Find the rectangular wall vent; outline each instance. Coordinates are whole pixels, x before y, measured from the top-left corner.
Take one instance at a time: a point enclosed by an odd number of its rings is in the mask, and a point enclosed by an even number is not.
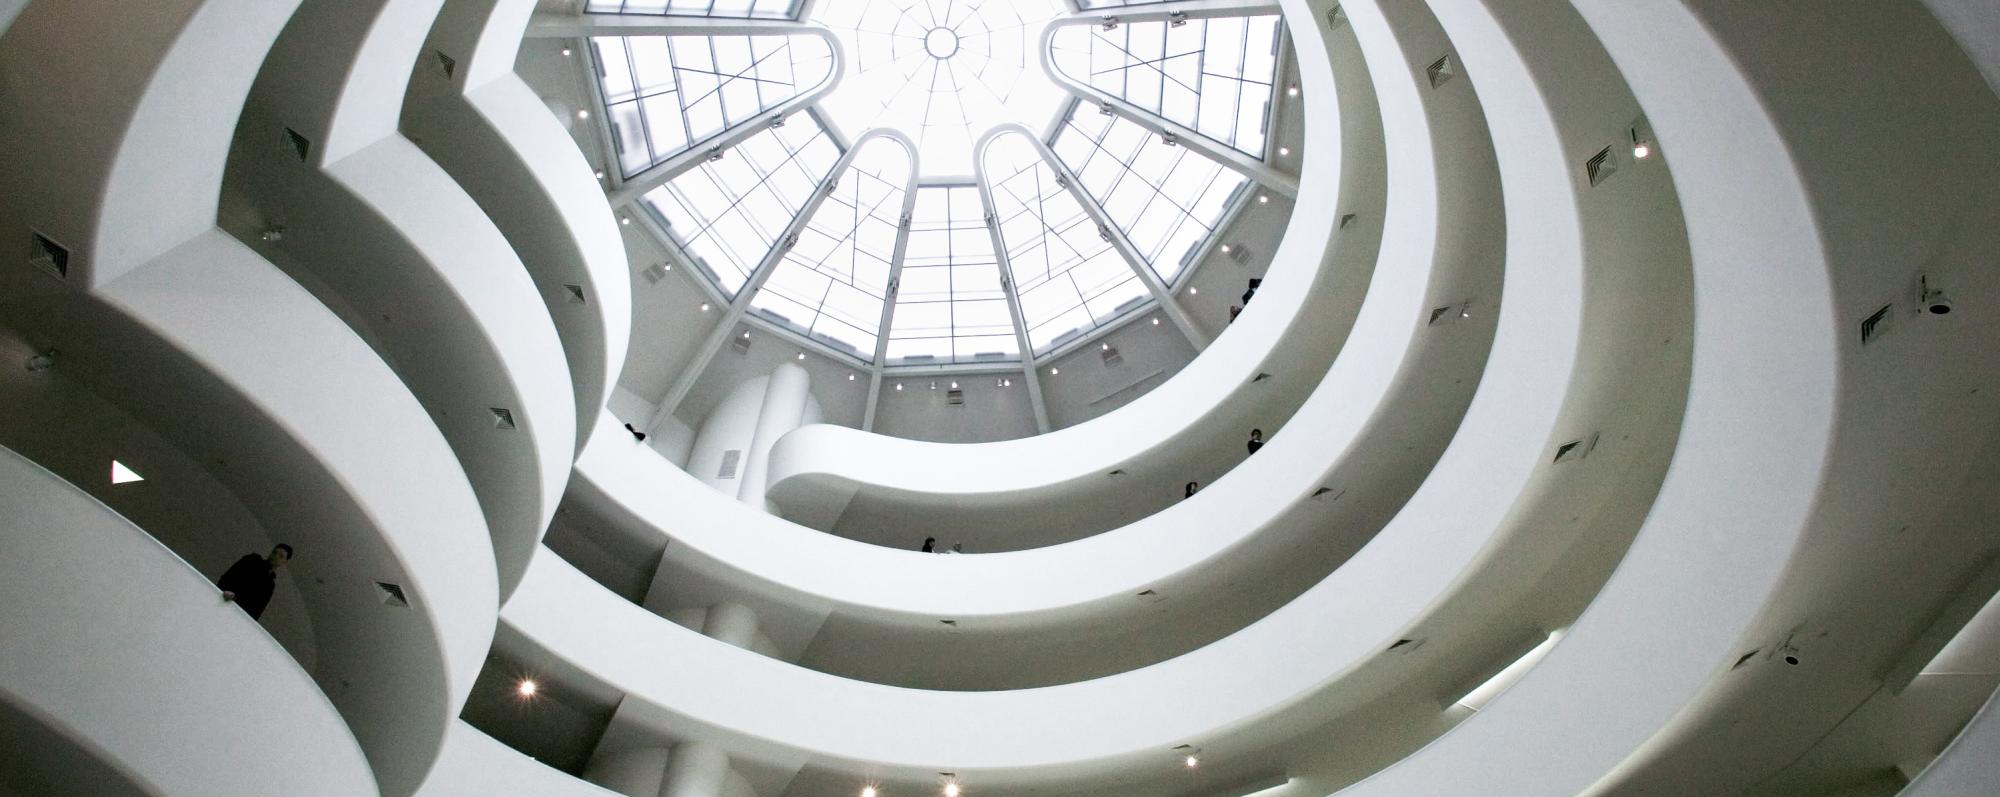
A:
[[[747,334],[740,333],[732,338],[732,348],[739,354],[746,354],[750,351],[751,342]]]
[[[947,404],[951,406],[962,406],[964,403],[964,391],[961,389],[948,389],[946,393]]]
[[[446,78],[455,77],[456,61],[441,51],[434,51],[435,57]]]
[[[1448,305],[1436,308],[1430,312],[1427,325],[1434,326],[1442,321],[1456,316],[1455,310],[1458,309],[1453,305]]]
[[[1272,374],[1265,372],[1260,372],[1255,375],[1251,381],[1253,383],[1261,382],[1272,378]]]
[[[289,128],[285,128],[284,133],[287,145],[300,161],[308,161],[311,149],[311,142],[304,136]]]
[[[564,286],[569,302],[579,304],[586,304],[587,302],[584,290],[579,284],[566,284]]]
[[[664,277],[667,272],[666,264],[662,263],[656,263],[642,271],[642,276],[647,280],[648,284],[658,284]]]
[[[1436,61],[1428,67],[1427,72],[1430,84],[1434,89],[1438,88],[1455,77],[1455,67],[1452,57],[1447,54]]]
[[[1861,322],[1860,327],[1861,342],[1865,345],[1871,343],[1889,330],[1893,325],[1893,303],[1882,307]]]
[[[1114,367],[1122,364],[1123,360],[1120,350],[1116,347],[1105,346],[1100,349],[1100,354],[1104,365],[1108,367]]]
[[[1357,214],[1353,214],[1349,213],[1342,216],[1339,223],[1339,227],[1344,229],[1357,219]]]
[[[741,449],[732,449],[724,452],[716,478],[725,480],[736,478],[742,453]]]
[[[1247,263],[1250,257],[1250,253],[1248,247],[1239,244],[1227,247],[1227,254],[1230,260],[1240,265]]]
[[[32,243],[28,261],[31,265],[60,279],[66,279],[69,260],[69,250],[39,233],[31,233]]]
[[[1731,668],[1732,671],[1740,668],[1744,666],[1754,658],[1761,651],[1761,647],[1743,654],[1734,663]]]
[[[1585,165],[1588,179],[1590,186],[1595,187],[1601,184],[1617,171],[1617,163],[1613,156],[1613,147],[1606,147],[1587,161]]]
[[[1403,654],[1411,653],[1422,646],[1428,639],[1415,639],[1405,638],[1399,640],[1391,645],[1387,650],[1389,652]]]
[[[386,582],[375,582],[382,595],[383,604],[398,608],[407,608],[409,604],[403,589],[397,584]]]
[[[512,430],[516,429],[516,423],[509,409],[501,408],[489,408],[493,416],[495,428],[503,430]]]

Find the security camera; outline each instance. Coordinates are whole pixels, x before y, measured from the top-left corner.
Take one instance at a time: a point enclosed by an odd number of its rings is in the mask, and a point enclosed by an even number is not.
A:
[[[1952,311],[1953,305],[1951,297],[1942,290],[1934,289],[1929,286],[1927,276],[1919,276],[1918,306],[1919,312],[1932,315],[1947,315]]]

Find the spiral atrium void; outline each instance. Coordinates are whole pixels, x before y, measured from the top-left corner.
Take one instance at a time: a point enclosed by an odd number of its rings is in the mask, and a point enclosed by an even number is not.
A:
[[[549,795],[655,797],[1248,797],[1685,794],[1959,797],[2000,788],[2000,158],[2000,14],[1968,0],[0,0],[0,428],[0,795]]]

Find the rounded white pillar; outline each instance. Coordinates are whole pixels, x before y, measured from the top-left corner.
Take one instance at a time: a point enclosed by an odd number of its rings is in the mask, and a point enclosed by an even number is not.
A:
[[[708,610],[701,630],[704,635],[733,646],[745,649],[751,649],[757,631],[758,617],[751,608],[739,603],[725,602],[712,605]]]
[[[704,742],[686,742],[672,747],[672,753],[658,797],[720,797],[729,771],[729,760],[726,753],[718,746]]]
[[[800,426],[805,416],[810,396],[810,380],[806,370],[796,365],[786,362],[772,372],[757,419],[756,428],[745,456],[743,474],[738,493],[739,499],[762,510],[766,505],[767,465],[770,451],[780,437]]]
[[[587,765],[583,774],[586,781],[630,797],[653,797],[661,793],[665,773],[669,764],[669,751],[665,748],[641,748],[605,755],[594,756]]]

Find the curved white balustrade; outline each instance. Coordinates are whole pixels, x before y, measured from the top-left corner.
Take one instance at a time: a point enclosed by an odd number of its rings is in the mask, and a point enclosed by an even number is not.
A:
[[[575,451],[575,395],[559,335],[519,256],[474,200],[444,170],[396,131],[410,73],[443,0],[306,0],[280,37],[253,88],[230,157],[223,211],[227,226],[333,307],[395,367],[453,445],[482,503],[499,567],[501,596],[509,594],[555,512]]]
[[[77,778],[82,767],[66,755],[84,755],[148,793],[175,795],[276,793],[344,797],[377,793],[375,779],[353,734],[310,677],[259,625],[221,597],[211,582],[138,528],[67,481],[0,447],[0,512],[7,520],[0,541],[0,672],[0,738],[19,739],[35,732],[21,725],[38,721],[75,752],[41,746],[9,749],[4,773],[30,782],[6,783],[26,794],[86,794],[95,785]]]
[[[1920,772],[1899,795],[1903,797],[1959,797],[1977,793],[2000,781],[2000,693],[1989,699],[1963,730],[1941,754]]]
[[[536,285],[561,338],[572,380],[576,415],[576,453],[582,452],[622,368],[631,334],[631,290],[624,247],[610,208],[588,162],[542,100],[513,72],[514,61],[534,7],[533,0],[448,0],[433,27],[403,107],[403,126],[408,135],[477,201],[519,255]]]
[[[1901,292],[1910,274],[1880,255],[1934,247],[1958,254],[1992,248],[1993,224],[1958,228],[1959,240],[1918,244],[1911,238],[1937,234],[1935,222],[1898,216],[1981,204],[1955,200],[1980,191],[1978,174],[1942,174],[1967,161],[1938,150],[1985,140],[1992,135],[1947,138],[1917,131],[1930,113],[1913,113],[1854,137],[1850,118],[1788,103],[1788,97],[1851,97],[1844,109],[1879,108],[1889,91],[1906,97],[1909,83],[1852,81],[1848,49],[1828,42],[1870,43],[1874,22],[1828,14],[1805,26],[1763,24],[1785,16],[1778,3],[1679,3],[1648,5],[1577,0],[1576,7],[1630,82],[1674,167],[1696,269],[1695,369],[1679,448],[1652,511],[1620,568],[1561,643],[1513,689],[1444,738],[1347,792],[1352,794],[1577,793],[1608,786],[1657,740],[1744,651],[1776,642],[1757,626],[1804,619],[1785,610],[1763,619],[1785,574],[1814,555],[1873,555],[1827,548],[1859,534],[1887,535],[1924,507],[1941,507],[1962,484],[1948,474],[1979,440],[1936,418],[1991,424],[1993,401],[1942,388],[1994,378],[1990,360],[1975,353],[1994,346],[1990,299],[1952,331],[1908,331],[1894,356],[1871,360],[1858,352],[1855,322]],[[1476,66],[1492,72],[1513,53],[1544,52],[1522,36],[1549,17],[1516,2],[1484,9],[1441,5],[1440,16]],[[1990,298],[1996,275],[1946,260],[1931,261],[1956,276],[1961,290]],[[1966,96],[1968,76],[1940,68],[1925,79],[1937,87],[1918,106]],[[1897,399],[1937,402],[1954,395],[1955,415],[1873,412],[1870,407]],[[1993,127],[1993,109],[1958,105],[1950,115],[1970,125]],[[1904,153],[1844,182],[1864,148],[1870,158],[1895,149]],[[1840,145],[1805,131],[1837,129]],[[1757,57],[1745,60],[1747,38],[1755,37]]]
[[[406,795],[429,765],[490,644],[497,601],[487,538],[472,491],[433,423],[376,354],[312,296],[214,226],[228,142],[255,75],[294,3],[187,0],[147,3],[36,2],[0,40],[0,68],[24,88],[2,94],[7,141],[25,156],[7,161],[4,224],[42,229],[70,248],[71,272],[7,269],[7,321],[59,346],[65,371],[212,471],[260,521],[307,551],[299,571],[318,576],[297,583],[314,630],[313,676],[344,718],[386,792]],[[409,606],[388,606],[380,582],[400,587]]]

